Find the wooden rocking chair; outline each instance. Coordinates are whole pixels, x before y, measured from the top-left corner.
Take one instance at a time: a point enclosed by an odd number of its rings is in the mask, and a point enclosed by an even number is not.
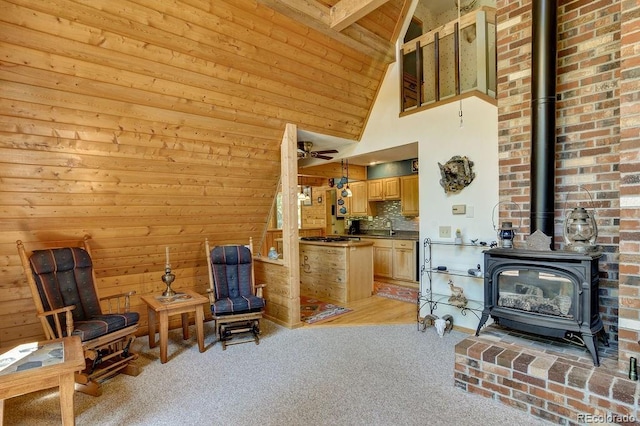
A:
[[[139,313],[129,311],[130,297],[134,292],[98,298],[95,278],[88,241],[89,236],[85,236],[82,247],[69,247],[38,250],[27,252],[22,242],[17,240],[17,247],[41,324],[47,339],[53,339],[77,334],[81,338],[86,361],[86,368],[75,375],[77,391],[98,397],[102,392],[101,383],[108,378],[120,372],[134,376],[140,373],[139,367],[132,362],[139,356],[129,350],[138,328]],[[100,303],[104,300],[108,307],[108,313],[103,313]]]
[[[220,246],[210,249],[209,243],[206,238],[205,246],[210,283],[209,294],[213,318],[215,322],[216,334],[224,349],[229,345],[249,342],[253,341],[259,345],[260,323],[265,305],[265,301],[262,295],[262,290],[265,284],[256,285],[253,267],[253,252],[251,239],[248,245],[228,245]],[[250,333],[250,338],[232,341],[233,335]]]

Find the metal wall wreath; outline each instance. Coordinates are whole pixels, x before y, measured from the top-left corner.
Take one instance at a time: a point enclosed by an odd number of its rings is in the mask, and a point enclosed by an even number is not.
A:
[[[475,174],[472,169],[474,162],[468,159],[468,157],[456,155],[444,164],[437,163],[440,169],[441,177],[440,184],[446,193],[455,193],[459,192],[471,183],[475,179]]]

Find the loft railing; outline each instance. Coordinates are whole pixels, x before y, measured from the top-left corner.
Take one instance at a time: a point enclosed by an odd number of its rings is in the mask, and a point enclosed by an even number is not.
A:
[[[401,113],[420,109],[442,101],[472,92],[480,93],[496,99],[496,73],[497,69],[495,8],[484,6],[465,15],[458,20],[452,21],[405,43],[400,50],[403,59],[400,63],[402,79],[401,86]]]

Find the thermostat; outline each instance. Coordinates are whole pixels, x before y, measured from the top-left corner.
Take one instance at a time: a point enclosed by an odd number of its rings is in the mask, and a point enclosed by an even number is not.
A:
[[[463,205],[453,205],[452,208],[452,214],[456,215],[461,214],[465,214],[466,212],[466,205],[462,204]]]

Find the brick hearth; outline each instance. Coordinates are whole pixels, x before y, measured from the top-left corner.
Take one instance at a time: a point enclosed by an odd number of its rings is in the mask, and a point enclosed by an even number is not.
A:
[[[530,336],[492,325],[482,330],[479,336],[468,337],[456,345],[455,384],[460,389],[495,399],[549,421],[559,424],[579,424],[605,421],[622,424],[640,424],[640,382],[631,380],[619,370],[616,347],[599,347],[601,366],[596,368],[588,351],[582,347],[556,340]]]

